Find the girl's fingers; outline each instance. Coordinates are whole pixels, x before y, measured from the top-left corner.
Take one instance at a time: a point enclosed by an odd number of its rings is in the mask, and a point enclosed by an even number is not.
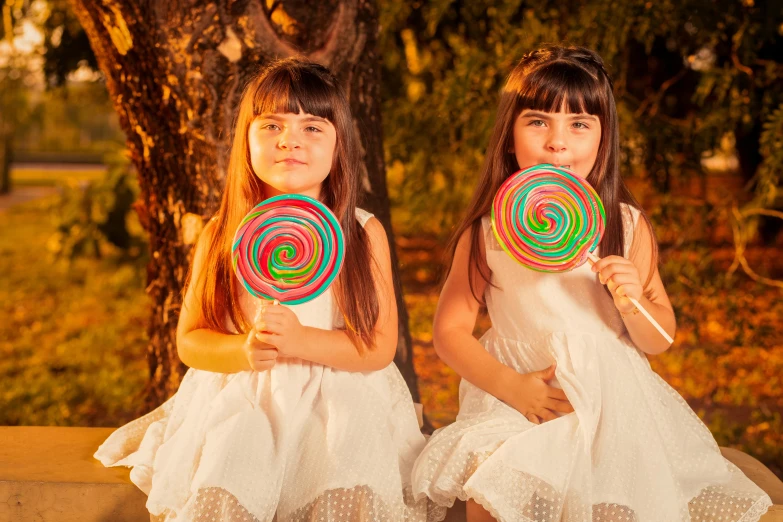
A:
[[[541,422],[539,418],[534,414],[530,413],[524,416],[532,423],[535,424],[541,424]]]
[[[256,362],[254,361],[252,365],[253,370],[259,372],[268,370],[275,366],[275,360],[271,360],[269,361],[264,361]]]
[[[274,346],[276,346],[279,341],[281,336],[276,334],[263,332],[258,332],[256,335],[256,339],[261,342]]]
[[[270,306],[265,309],[262,315],[264,318],[279,317],[286,315],[289,310],[282,306]]]
[[[549,410],[562,413],[570,413],[574,411],[573,406],[567,401],[550,399],[546,401],[545,406]]]
[[[552,386],[548,386],[548,397],[553,399],[560,400],[567,400],[566,393],[562,389],[556,388]]]
[[[254,349],[252,355],[254,359],[259,361],[272,360],[276,359],[278,356],[278,350],[274,348],[261,348],[257,349]]]
[[[544,422],[554,420],[559,417],[549,409],[544,408],[536,412],[536,414],[540,420]]]
[[[617,286],[626,283],[639,283],[639,273],[634,271],[635,272],[616,272],[609,276],[605,277],[598,273],[598,280],[601,281],[601,284],[608,284],[613,282]]]
[[[603,284],[607,284],[607,282],[611,280],[610,279],[612,274],[610,272],[606,271],[602,271],[598,273],[598,278],[600,283]]]
[[[626,296],[634,297],[637,295],[641,296],[642,290],[640,285],[621,285],[615,290],[615,294],[621,299],[628,300]]]
[[[633,271],[629,270],[628,271],[622,270],[606,270],[598,273],[598,280],[605,285],[609,281],[615,280],[619,277],[623,277],[630,274],[633,274]]]
[[[255,338],[255,337],[258,332],[258,330],[255,325],[253,325],[248,333],[248,335],[246,339],[246,343],[252,343],[252,339]]]
[[[614,294],[619,296],[626,295],[629,289],[634,289],[635,286],[641,289],[641,285],[634,280],[628,281],[617,281],[613,279],[607,282],[607,286]],[[625,288],[624,293],[619,293],[619,288]]]
[[[633,263],[629,260],[622,258],[621,257],[619,261],[614,261],[600,265],[597,264],[593,266],[594,271],[599,273],[618,272],[626,272],[633,269],[634,267]],[[596,266],[599,269],[595,270]]]
[[[255,325],[256,330],[260,332],[270,332],[279,333],[282,328],[283,324],[281,320],[274,318],[267,318],[266,320],[260,321]]]
[[[267,324],[264,333],[270,333],[278,335],[282,335],[285,331],[285,326],[277,322],[272,324]]]
[[[600,272],[608,266],[613,264],[622,263],[626,262],[627,260],[619,256],[608,256],[601,259],[597,262],[593,264],[592,269],[595,272]]]
[[[608,281],[614,282],[616,286],[627,284],[639,284],[638,278],[634,274],[628,273],[615,273]]]

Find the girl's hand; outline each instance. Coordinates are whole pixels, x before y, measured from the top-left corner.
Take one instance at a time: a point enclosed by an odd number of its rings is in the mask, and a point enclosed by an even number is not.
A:
[[[608,256],[593,264],[592,271],[598,273],[600,282],[608,286],[612,294],[616,308],[622,313],[632,312],[636,307],[627,297],[632,297],[639,301],[643,295],[643,287],[638,269],[631,261],[619,256]]]
[[[262,342],[257,339],[258,331],[253,327],[248,335],[242,348],[244,354],[249,364],[251,370],[258,372],[269,370],[275,365],[278,354],[278,350],[273,346]]]
[[[557,413],[570,413],[574,411],[563,390],[552,386],[547,383],[555,377],[556,363],[543,370],[524,374],[517,374],[508,391],[509,398],[506,402],[512,407],[524,415],[530,422],[537,424],[558,418]]]
[[[267,305],[259,311],[254,325],[257,332],[256,338],[260,341],[275,347],[280,354],[290,357],[299,357],[297,350],[303,346],[305,330],[295,313],[287,307],[282,305]]]

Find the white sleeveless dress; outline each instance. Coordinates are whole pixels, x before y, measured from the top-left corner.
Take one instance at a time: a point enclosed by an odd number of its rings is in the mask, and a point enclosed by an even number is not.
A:
[[[154,411],[116,430],[94,454],[106,466],[132,466],[130,479],[148,495],[147,508],[158,520],[236,522],[318,522],[426,521],[427,500],[412,502],[410,480],[412,465],[425,443],[407,386],[394,363],[380,371],[362,373],[342,371],[298,359],[291,359],[277,363],[270,371],[223,374],[189,368],[176,394]],[[303,325],[326,329],[338,328],[344,325],[330,289],[310,302],[290,307]],[[257,301],[242,289],[244,316],[252,319]],[[363,226],[372,215],[357,208],[357,218]]]
[[[517,263],[500,248],[485,217],[482,224],[488,262],[495,287],[488,286],[485,295],[492,327],[480,340],[486,350],[502,363],[522,373],[544,369],[557,361],[555,385],[564,390],[576,411],[537,426],[500,400],[463,380],[460,386],[460,411],[454,423],[435,432],[415,464],[412,481],[416,498],[428,497],[443,506],[451,506],[455,498],[475,500],[501,522],[626,522],[748,522],[758,520],[771,504],[769,497],[722,456],[710,432],[674,389],[653,372],[644,354],[634,346],[612,301],[587,264],[569,273],[553,274],[530,270]],[[627,257],[639,211],[624,206]]]

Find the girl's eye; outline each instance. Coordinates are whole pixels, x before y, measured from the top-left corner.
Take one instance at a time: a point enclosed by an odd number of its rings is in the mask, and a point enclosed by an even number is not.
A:
[[[313,126],[310,126],[305,129],[305,130],[309,132],[320,132],[322,131],[318,128]]]
[[[280,128],[278,125],[270,123],[271,124],[267,124],[262,127],[263,129],[272,130],[280,130]]]
[[[539,127],[543,126],[546,123],[542,120],[532,120],[529,125]]]
[[[587,129],[589,128],[585,123],[581,122],[574,122],[574,127],[578,129]]]

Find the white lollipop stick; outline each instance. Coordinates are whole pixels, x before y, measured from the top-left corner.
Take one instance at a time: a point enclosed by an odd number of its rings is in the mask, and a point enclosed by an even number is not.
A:
[[[674,340],[670,336],[644,307],[640,304],[638,300],[630,296],[626,296],[637,308],[669,343],[673,344]],[[595,254],[589,252],[588,256],[589,260],[594,264],[600,260]]]

